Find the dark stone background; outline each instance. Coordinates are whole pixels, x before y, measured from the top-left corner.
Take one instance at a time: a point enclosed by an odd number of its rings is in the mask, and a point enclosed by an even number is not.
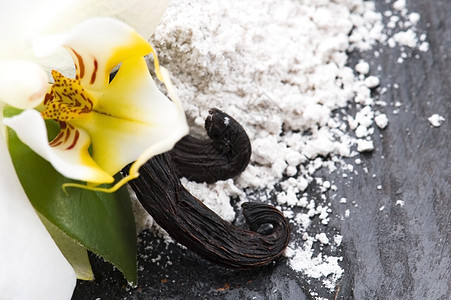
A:
[[[375,97],[388,103],[387,107],[381,109],[389,118],[389,127],[374,134],[375,151],[361,156],[362,164],[355,167],[360,174],[349,180],[336,173],[326,176],[338,186],[338,196],[330,200],[333,212],[326,230],[343,235],[342,247],[334,252],[325,248],[326,253],[343,256],[342,266],[345,272],[334,293],[321,287],[321,281],[308,281],[302,275],[293,271],[281,260],[267,267],[248,271],[236,271],[220,268],[173,244],[168,246],[151,234],[143,233],[140,237],[139,250],[140,270],[138,288],[130,289],[120,273],[109,264],[91,255],[91,260],[96,278],[94,282],[79,282],[72,299],[312,299],[308,290],[313,290],[326,299],[451,299],[451,164],[450,159],[451,137],[451,0],[407,0],[409,12],[419,12],[422,18],[417,26],[427,33],[430,50],[424,53],[414,49],[404,63],[398,65],[399,48],[381,47],[381,54],[378,58],[360,53],[351,53],[351,64],[363,58],[375,66],[383,66],[380,71],[371,70],[381,79],[381,87],[392,85],[385,94],[375,93]],[[426,119],[437,112],[447,120],[438,128],[433,128]],[[377,5],[379,11],[384,11],[390,7],[382,0],[378,0]],[[396,100],[402,104],[398,114],[394,114]],[[155,258],[161,253],[159,264],[151,262],[150,258]],[[348,204],[338,204],[341,197],[348,198]],[[341,219],[346,209],[350,210],[350,217]],[[314,185],[309,191],[311,198],[315,193]],[[396,205],[397,199],[405,202],[404,206]],[[314,235],[315,220],[309,233]],[[368,174],[364,174],[362,167],[368,167]],[[393,88],[393,83],[398,83],[400,88]],[[351,205],[353,200],[359,206]],[[168,256],[172,264],[167,264]]]

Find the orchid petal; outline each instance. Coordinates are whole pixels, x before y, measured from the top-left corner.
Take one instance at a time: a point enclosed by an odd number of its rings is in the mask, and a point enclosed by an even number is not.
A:
[[[9,60],[7,61],[0,62],[0,102],[6,103],[17,108],[23,109],[35,107],[42,102],[47,91],[48,87],[48,79],[46,74],[42,68],[32,62],[21,60]]]
[[[23,111],[20,115],[4,119],[4,123],[15,131],[20,139],[42,157],[50,162],[56,170],[66,177],[96,183],[109,183],[114,181],[113,177],[101,169],[92,159],[89,154],[88,149],[90,145],[90,140],[89,136],[84,130],[77,128],[63,128],[62,135],[57,136],[50,145],[48,142],[46,125],[40,113],[31,109]]]
[[[40,35],[63,33],[68,31],[78,24],[90,18],[97,17],[112,17],[122,21],[134,28],[138,33],[148,39],[152,35],[164,12],[168,5],[169,0],[79,0],[43,0],[37,1],[19,0],[3,2],[0,12],[0,17],[7,30],[0,31],[0,60],[17,58],[34,60],[44,67],[49,74],[53,68],[72,78],[73,73],[73,63],[71,57],[62,48],[50,57],[36,59],[31,47],[33,37]]]
[[[76,77],[84,87],[93,90],[98,90],[106,88],[109,82],[109,74],[114,67],[123,61],[131,57],[148,55],[153,50],[149,43],[137,33],[134,29],[120,21],[110,18],[94,18],[83,22],[77,26],[67,34],[63,34],[44,36],[36,39],[34,44],[35,52],[39,55],[47,55],[53,52],[57,48],[64,45],[67,50],[71,53],[76,66]]]
[[[184,136],[189,133],[189,130],[184,112],[182,105],[175,88],[172,83],[170,76],[169,71],[163,67],[160,68],[161,75],[169,96],[172,100],[175,105],[178,112],[179,113],[177,126],[178,130],[174,130],[174,135],[160,141],[154,145],[148,148],[137,158],[135,162],[131,165],[129,173],[129,179],[135,179],[139,174],[139,168],[147,162],[151,157],[169,150],[173,148],[175,144]],[[126,180],[128,178],[123,178]]]
[[[0,133],[0,164],[2,168],[0,175],[0,229],[0,267],[0,290],[4,299],[70,299],[76,284],[76,277],[74,271],[62,254],[39,219],[36,213],[28,200],[18,179],[8,152],[5,138]]]
[[[100,167],[110,174],[114,174],[123,168],[127,164],[136,160],[145,152],[146,160],[157,154],[170,150],[179,139],[188,133],[188,128],[183,110],[177,98],[171,101],[159,91],[149,72],[144,57],[133,57],[123,62],[119,71],[107,89],[97,92],[98,100],[97,105],[92,112],[89,117],[76,119],[72,121],[75,126],[79,126],[89,132],[92,141],[93,151],[93,158]]]
[[[83,0],[71,1],[51,0],[54,2],[66,2],[66,9],[70,10],[70,13],[61,12],[48,21],[46,25],[46,32],[50,33],[52,29],[61,28],[60,32],[67,31],[75,25],[94,17],[111,17],[122,21],[132,27],[142,36],[149,39],[153,33],[169,3],[169,0],[114,0]]]

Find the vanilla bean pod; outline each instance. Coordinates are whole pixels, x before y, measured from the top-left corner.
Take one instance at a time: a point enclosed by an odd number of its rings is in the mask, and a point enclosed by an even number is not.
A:
[[[138,199],[147,211],[162,228],[166,230],[171,237],[202,257],[220,265],[232,268],[248,268],[266,265],[282,254],[288,244],[290,231],[288,222],[279,210],[269,205],[258,203],[246,203],[242,205],[244,215],[250,230],[245,229],[235,226],[221,218],[192,195],[183,187],[178,178],[170,155],[166,153],[154,157],[141,167],[139,177],[130,182],[130,185],[136,193]]]
[[[170,153],[174,162],[179,175],[194,181],[211,183],[221,180],[232,178],[238,175],[245,169],[249,162],[251,154],[251,146],[250,141],[243,127],[234,119],[227,114],[214,108],[209,110],[209,115],[205,122],[205,128],[210,139],[200,139],[189,135],[185,137],[178,142]]]

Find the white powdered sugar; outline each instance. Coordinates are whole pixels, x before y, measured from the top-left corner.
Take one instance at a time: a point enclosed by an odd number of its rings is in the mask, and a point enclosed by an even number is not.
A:
[[[428,118],[428,120],[432,126],[436,127],[440,127],[443,121],[444,123],[445,119],[445,118],[438,114],[434,114]]]
[[[303,245],[295,249],[288,247],[285,254],[290,258],[290,266],[295,270],[311,278],[318,279],[322,278],[324,287],[333,290],[336,288],[336,281],[342,276],[344,271],[339,265],[339,263],[342,259],[341,257],[325,256],[321,254],[315,255],[312,249],[313,244],[317,240],[308,236]],[[341,243],[340,239],[337,240]]]
[[[363,75],[367,75],[369,73],[370,69],[370,65],[366,62],[362,60],[360,60],[359,63],[356,64],[355,68],[356,72],[357,72]]]
[[[374,119],[375,122],[377,126],[381,129],[383,129],[387,127],[388,123],[388,116],[387,118],[386,114],[378,114]]]
[[[402,46],[403,51],[426,44],[424,35],[420,38],[416,28],[420,15],[407,12],[405,0],[393,2],[392,10],[382,13],[376,12],[374,2],[359,0],[269,0],[227,1],[187,0],[172,1],[152,40],[162,64],[171,71],[174,83],[185,108],[192,134],[204,136],[203,124],[210,108],[216,107],[225,111],[242,124],[250,138],[253,151],[250,164],[239,177],[210,185],[181,181],[189,190],[225,219],[232,221],[235,216],[229,197],[237,197],[242,202],[255,200],[274,204],[283,211],[303,239],[292,240],[286,253],[289,265],[308,280],[313,279],[321,280],[324,287],[333,291],[344,270],[340,266],[341,256],[325,253],[322,249],[337,249],[342,241],[341,236],[325,232],[311,232],[311,222],[317,218],[326,229],[332,216],[331,200],[348,206],[346,199],[337,196],[337,187],[331,180],[314,176],[317,170],[323,168],[330,172],[343,171],[343,176],[356,176],[352,165],[344,163],[342,158],[355,156],[374,149],[372,134],[388,125],[388,117],[377,109],[385,107],[382,102],[375,103],[371,95],[372,90],[382,91],[379,79],[368,62],[361,60],[352,68],[349,64],[348,51],[371,51],[377,45]],[[319,198],[310,197],[308,187],[313,181],[323,195]],[[347,113],[349,103],[356,109],[355,113]],[[349,218],[352,208],[346,210],[344,217]],[[320,251],[313,250],[318,242]],[[361,164],[360,158],[356,158],[356,164]],[[265,191],[255,194],[248,191]],[[333,196],[328,200],[325,193]]]

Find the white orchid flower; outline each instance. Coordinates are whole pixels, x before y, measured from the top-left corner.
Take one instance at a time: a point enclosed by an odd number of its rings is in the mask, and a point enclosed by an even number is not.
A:
[[[4,3],[0,12],[0,21],[7,29],[0,32],[0,110],[0,279],[0,292],[5,299],[70,299],[77,280],[74,271],[61,253],[45,228],[28,200],[15,172],[7,147],[2,111],[4,106],[8,105],[26,110],[20,118],[9,121],[19,123],[30,116],[30,122],[42,123],[36,118],[37,112],[29,110],[42,102],[49,89],[47,71],[55,69],[67,75],[74,73],[73,63],[70,56],[61,51],[45,58],[36,59],[31,49],[32,40],[36,35],[65,32],[77,23],[96,16],[112,16],[130,25],[147,38],[152,34],[168,4],[168,0],[47,0],[17,0]],[[164,151],[165,146],[169,146],[173,141],[154,146],[151,150],[145,149],[141,156],[136,154],[141,161],[155,153]],[[42,130],[32,137],[27,142],[42,145]],[[147,84],[147,90],[155,92],[161,100],[163,98],[154,88],[154,83],[146,77],[147,83],[138,86],[142,87]],[[137,65],[142,69],[142,60],[135,57],[122,65]],[[101,88],[88,91],[96,95],[97,103],[101,103]],[[62,150],[61,155],[45,154],[55,158],[62,159],[61,164],[65,163],[65,154]],[[87,139],[83,136],[89,128],[79,130],[81,136],[80,141]],[[166,79],[169,95],[174,94],[170,84]],[[32,123],[27,123],[28,130],[34,130]],[[42,154],[48,151],[39,147],[38,153]],[[120,71],[127,77],[127,67]],[[59,41],[70,41],[69,35]],[[19,130],[23,130],[22,124],[16,124]],[[121,91],[119,79],[116,90]],[[74,147],[84,148],[77,142]],[[168,104],[174,110],[176,104]],[[112,62],[103,58],[102,62]],[[174,103],[179,101],[173,96]],[[113,172],[111,168],[105,173]],[[178,134],[182,134],[183,130],[179,130]],[[71,154],[66,157],[72,159]],[[52,162],[60,167],[59,163]],[[83,52],[83,47],[78,51]]]
[[[172,102],[158,90],[149,72],[143,56],[154,52],[149,43],[135,32],[132,28],[119,21],[109,18],[94,18],[82,23],[67,34],[53,35],[40,40],[36,48],[41,52],[62,45],[72,54],[76,68],[76,79],[67,78],[57,71],[51,72],[55,83],[50,85],[43,104],[46,108],[41,111],[28,110],[15,117],[5,119],[4,123],[13,129],[21,140],[41,156],[49,161],[60,173],[69,178],[88,182],[91,186],[114,182],[113,176],[129,163],[134,162],[130,168],[130,174],[108,191],[114,191],[126,182],[139,176],[138,170],[150,157],[170,150],[179,139],[188,133],[188,128],[183,110],[164,69],[161,74],[156,58],[156,71],[172,96]],[[48,143],[44,119],[52,119],[60,123],[61,133]],[[115,78],[109,84],[109,75],[112,69],[119,64],[121,65]],[[88,149],[92,146],[92,155]],[[76,183],[69,186],[81,186]]]

